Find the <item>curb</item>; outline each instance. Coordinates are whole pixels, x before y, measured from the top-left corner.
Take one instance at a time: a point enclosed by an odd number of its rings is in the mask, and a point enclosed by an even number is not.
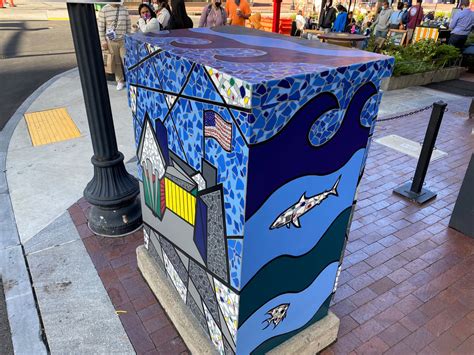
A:
[[[35,292],[32,286],[27,262],[25,256],[23,246],[20,241],[10,198],[6,174],[6,162],[9,144],[14,131],[24,114],[36,99],[50,86],[59,79],[78,68],[74,68],[55,76],[40,86],[23,102],[0,132],[0,275],[2,276],[9,323],[12,336],[13,349],[15,354],[45,354],[49,353],[46,337],[44,333],[41,318],[37,304]]]

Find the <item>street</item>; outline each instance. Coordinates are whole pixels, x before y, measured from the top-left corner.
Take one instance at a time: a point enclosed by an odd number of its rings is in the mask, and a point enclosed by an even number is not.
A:
[[[74,67],[76,62],[70,29],[69,21],[0,21],[0,80],[2,87],[0,94],[0,131],[22,102],[36,89],[46,81],[55,75]]]
[[[21,104],[29,95],[46,81],[55,75],[76,66],[76,62],[70,30],[68,21],[25,21],[5,20],[0,22],[0,81],[3,85],[0,94],[0,132],[10,118]],[[3,296],[3,288],[0,281],[0,354],[13,354],[9,325]]]

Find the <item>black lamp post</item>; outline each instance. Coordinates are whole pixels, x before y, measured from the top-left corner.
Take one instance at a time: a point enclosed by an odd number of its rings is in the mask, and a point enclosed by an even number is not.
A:
[[[91,160],[94,167],[94,176],[84,190],[84,198],[92,204],[88,218],[88,223],[91,230],[97,234],[108,236],[118,236],[130,233],[142,224],[141,210],[138,196],[139,188],[137,180],[126,171],[123,161],[125,157],[118,150],[103,62],[93,1],[75,0],[78,2],[67,2],[69,16],[87,114],[94,154]]]

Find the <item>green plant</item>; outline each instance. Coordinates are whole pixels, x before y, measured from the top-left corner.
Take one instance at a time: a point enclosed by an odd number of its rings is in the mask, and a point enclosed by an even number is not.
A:
[[[362,23],[365,18],[364,14],[360,13],[359,13],[355,15],[356,22],[360,22]]]
[[[452,46],[444,44],[440,44],[432,40],[421,40],[405,47],[389,44],[381,53],[395,57],[395,64],[393,74],[395,76],[405,75],[424,72],[454,65],[460,59],[460,51],[456,48]]]
[[[461,53],[459,49],[453,46],[445,44],[442,44],[436,47],[436,53],[434,57],[439,66],[445,66],[454,64],[459,58]]]
[[[441,19],[448,16],[448,13],[441,11],[436,11],[434,17],[435,15],[435,19]]]

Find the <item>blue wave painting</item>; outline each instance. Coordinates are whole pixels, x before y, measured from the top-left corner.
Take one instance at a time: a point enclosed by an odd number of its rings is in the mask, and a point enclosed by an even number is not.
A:
[[[286,184],[271,195],[259,210],[246,224],[245,230],[246,234],[243,253],[244,259],[241,280],[243,286],[267,263],[279,255],[292,255],[297,256],[306,252],[316,244],[332,222],[343,210],[352,205],[360,171],[360,167],[365,153],[365,149],[360,149],[352,157],[347,164],[333,173],[325,176],[317,176],[311,175],[296,179]],[[289,228],[269,229],[275,218],[298,200],[303,193],[308,197],[318,194],[331,188],[339,176],[342,176],[337,191],[339,196],[330,196],[319,205],[300,217],[301,228],[295,228],[292,224]]]
[[[237,352],[241,354],[249,354],[267,339],[287,333],[303,326],[310,321],[313,316],[321,306],[331,292],[335,279],[338,266],[338,262],[333,262],[324,269],[308,288],[298,293],[291,293],[283,294],[271,300],[261,307],[249,318],[241,325],[238,331],[237,339],[239,339]],[[289,303],[286,318],[276,327],[270,326],[265,328],[265,321],[268,317],[267,311],[283,303]]]

